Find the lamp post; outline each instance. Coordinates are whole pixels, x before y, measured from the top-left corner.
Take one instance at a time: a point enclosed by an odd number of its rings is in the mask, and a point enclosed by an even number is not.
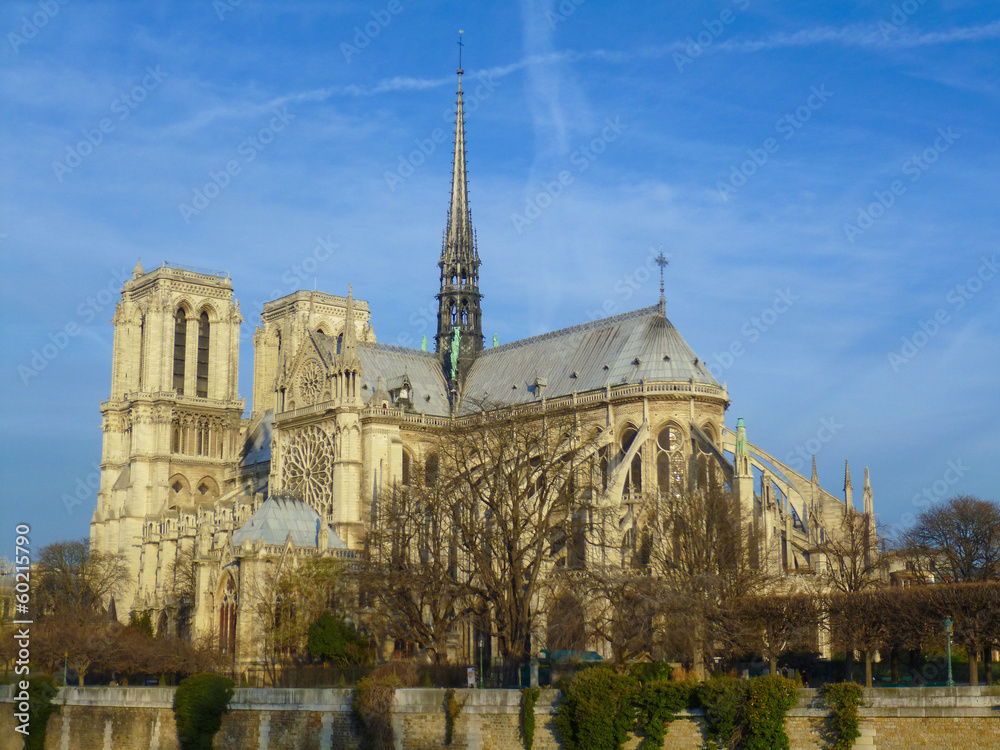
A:
[[[482,689],[484,685],[485,677],[483,663],[484,665],[484,638],[481,633],[478,640],[480,661],[480,689]]]
[[[64,678],[63,682],[64,686],[67,684],[68,676],[68,652],[64,652]]]
[[[952,672],[951,649],[951,642],[953,626],[953,621],[948,617],[946,617],[943,623],[946,636],[947,648],[947,686],[952,687],[955,685]]]

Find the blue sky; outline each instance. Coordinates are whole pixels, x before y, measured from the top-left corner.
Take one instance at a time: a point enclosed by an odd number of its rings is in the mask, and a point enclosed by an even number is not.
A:
[[[6,2],[0,15],[2,306],[3,435],[0,552],[9,556],[15,523],[31,523],[35,545],[87,535],[101,446],[99,402],[109,396],[114,299],[139,255],[147,269],[164,261],[229,272],[245,318],[239,390],[250,396],[253,329],[263,302],[303,287],[354,294],[370,302],[379,341],[417,346],[430,321],[449,188],[458,29],[464,32],[470,200],[481,252],[485,334],[505,342],[656,302],[659,280],[650,261],[661,246],[671,260],[665,277],[668,316],[732,394],[728,425],[744,417],[750,440],[805,472],[815,451],[822,484],[838,493],[848,458],[858,495],[864,465],[870,466],[879,518],[896,527],[928,504],[961,492],[996,499],[1000,476],[999,317],[1000,13],[992,2],[781,3],[744,0],[695,3],[525,2],[196,2]],[[68,512],[63,496],[78,496],[83,500]]]

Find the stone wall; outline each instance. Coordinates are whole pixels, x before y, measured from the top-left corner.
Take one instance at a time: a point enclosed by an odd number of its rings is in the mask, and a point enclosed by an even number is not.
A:
[[[887,750],[963,747],[1000,748],[1000,687],[961,688],[879,689],[865,691],[867,706],[862,709],[862,737],[854,747]],[[359,738],[350,714],[350,690],[322,689],[238,689],[214,745],[223,750],[360,750]],[[171,707],[173,690],[169,688],[63,688],[55,701],[63,707],[49,720],[45,750],[177,750],[176,730]],[[510,750],[522,747],[519,734],[520,692],[500,690],[460,690],[456,697],[464,704],[455,725],[452,746],[456,750]],[[445,734],[444,689],[398,690],[393,718],[398,748],[412,750],[443,748]],[[785,721],[793,750],[818,750],[830,747],[824,738],[825,709],[819,704],[815,690],[799,690],[797,704]],[[664,750],[699,750],[705,746],[703,718],[696,712],[688,712],[670,725]],[[535,750],[559,750],[552,720],[557,691],[543,691],[536,707]],[[0,690],[0,750],[21,750],[21,735],[15,732],[9,685]],[[626,744],[627,750],[636,750],[639,737]]]

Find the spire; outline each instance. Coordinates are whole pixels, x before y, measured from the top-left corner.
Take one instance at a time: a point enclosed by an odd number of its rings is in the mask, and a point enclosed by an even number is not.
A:
[[[660,267],[660,287],[659,310],[660,315],[665,316],[665,301],[664,278],[664,267],[670,263],[663,253],[661,246],[659,255],[654,260]]]
[[[814,485],[818,484],[818,475],[817,471],[816,458],[814,453],[812,456],[812,470],[811,481]]]
[[[459,38],[459,58],[457,100],[455,135],[455,146],[453,162],[452,189],[442,260],[447,260],[449,253],[476,254],[469,206],[466,167],[466,154],[464,128],[464,112],[462,82],[461,52],[462,42]]]
[[[845,460],[845,478],[844,482],[845,504],[846,505],[845,512],[854,509],[852,496],[853,490],[850,475],[849,466],[849,462]]]
[[[863,491],[864,514],[873,514],[873,492],[870,482],[869,469],[866,465],[865,469],[865,473]]]
[[[462,381],[466,372],[483,347],[481,312],[481,296],[478,285],[479,258],[469,205],[466,163],[461,57],[462,41],[460,36],[455,138],[451,196],[439,265],[440,277],[438,328],[435,338],[435,347],[448,381]],[[458,348],[453,345],[454,331],[458,329]]]
[[[349,290],[346,307],[344,341],[342,350],[345,354],[352,350],[356,350],[357,346],[356,335],[356,328],[354,318],[352,285],[349,283]]]
[[[132,276],[133,279],[137,279],[144,275],[144,270],[141,263],[141,256],[137,262],[136,266],[134,268]]]

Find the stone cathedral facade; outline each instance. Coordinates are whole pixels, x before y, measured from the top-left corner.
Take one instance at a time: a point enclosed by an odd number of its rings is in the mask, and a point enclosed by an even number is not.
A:
[[[848,473],[842,497],[820,488],[815,472],[806,478],[747,440],[745,425],[726,426],[729,395],[666,317],[662,294],[658,305],[499,346],[484,347],[479,254],[468,201],[463,102],[459,70],[452,190],[439,266],[438,315],[434,352],[378,344],[366,301],[327,293],[299,291],[265,304],[253,337],[254,361],[251,411],[236,394],[241,316],[229,278],[166,265],[147,271],[138,263],[115,312],[111,394],[103,404],[102,481],[90,533],[94,549],[123,553],[134,576],[115,603],[119,617],[135,610],[151,611],[158,629],[213,637],[236,664],[253,665],[258,638],[248,588],[252,576],[267,575],[269,562],[331,554],[348,560],[361,552],[373,498],[395,483],[407,484],[415,467],[433,465],[439,430],[483,401],[538,410],[570,410],[601,426],[608,473],[603,503],[618,511],[623,543],[635,538],[642,518],[633,511],[637,496],[678,492],[691,480],[692,467],[709,462],[718,467],[746,510],[755,514],[776,555],[768,562],[788,574],[789,588],[827,563],[817,549],[847,513],[864,513],[874,529],[872,496],[866,469],[863,507],[855,510]],[[176,568],[182,562],[195,572],[193,597],[178,592]]]

